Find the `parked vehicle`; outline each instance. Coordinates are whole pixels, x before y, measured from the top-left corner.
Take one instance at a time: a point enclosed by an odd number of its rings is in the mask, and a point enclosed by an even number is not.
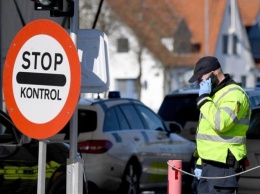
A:
[[[38,164],[39,141],[37,140],[31,139],[24,135],[17,129],[8,115],[2,111],[0,111],[0,193],[7,194],[37,194]],[[64,143],[47,143],[46,168],[46,194],[62,194],[66,193],[66,162],[69,157],[69,145]],[[84,179],[84,194],[87,194],[87,181]]]
[[[256,107],[252,109],[252,113],[251,118],[249,129],[247,132],[247,150],[248,154],[247,155],[248,163],[247,170],[260,165],[260,113],[260,107]],[[255,194],[259,193],[260,189],[260,168],[257,168],[253,170],[242,174],[239,183],[239,194]]]
[[[191,89],[187,90],[183,90],[175,91],[165,96],[158,113],[164,120],[167,125],[173,122],[177,122],[181,124],[182,128],[180,135],[192,141],[195,141],[195,137],[197,124],[199,116],[199,111],[196,105],[196,100],[198,96],[198,89]],[[249,166],[245,169],[250,169],[259,165],[260,165],[260,90],[256,88],[251,89],[247,88],[245,90],[249,97],[251,105],[252,111],[251,120],[249,128],[247,132],[247,140],[248,162]],[[248,172],[240,176],[239,186],[239,190],[238,194],[255,194],[259,193],[260,189],[260,168],[256,169]]]
[[[149,108],[138,100],[122,98],[111,98],[109,99],[81,99],[78,104],[78,148],[83,157],[88,177],[90,193],[96,193],[99,191],[104,191],[101,193],[116,192],[120,194],[136,193],[140,190],[167,188],[168,181],[167,176],[168,160],[182,160],[183,169],[191,173],[192,156],[195,148],[195,143],[183,138],[177,134],[167,130],[161,118]],[[183,174],[184,193],[190,189],[192,178]],[[64,138],[69,139],[68,125],[61,131],[59,135],[53,138],[61,137],[61,133],[65,133]],[[178,125],[173,125],[171,130],[176,130],[180,129]]]
[[[198,97],[199,89],[185,89],[181,90],[176,90],[166,95],[158,111],[158,113],[168,127],[172,122],[179,123],[182,127],[182,131],[181,129],[180,135],[192,141],[195,141],[195,136],[200,112],[198,108],[197,109],[197,104],[196,100]],[[245,88],[250,100],[251,108],[255,107],[260,105],[260,89],[256,88]]]

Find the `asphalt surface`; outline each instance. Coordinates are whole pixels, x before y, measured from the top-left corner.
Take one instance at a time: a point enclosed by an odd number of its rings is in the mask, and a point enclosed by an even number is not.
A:
[[[144,191],[139,194],[167,194],[167,191]]]

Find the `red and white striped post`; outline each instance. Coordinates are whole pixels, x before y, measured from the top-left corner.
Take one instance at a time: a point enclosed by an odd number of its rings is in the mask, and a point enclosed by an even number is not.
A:
[[[182,161],[180,160],[169,160],[168,163],[168,194],[181,194],[182,188],[182,175],[180,171],[178,170],[177,169],[182,169]],[[174,166],[176,169],[175,169],[171,167]]]

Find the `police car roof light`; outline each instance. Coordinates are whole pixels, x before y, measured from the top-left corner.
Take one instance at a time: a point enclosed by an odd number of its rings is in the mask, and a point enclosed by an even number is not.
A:
[[[108,98],[120,98],[120,92],[118,91],[110,91],[108,95]]]

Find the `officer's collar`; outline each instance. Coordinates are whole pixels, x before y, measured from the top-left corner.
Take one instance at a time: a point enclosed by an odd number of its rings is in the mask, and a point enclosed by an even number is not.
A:
[[[224,87],[231,84],[237,84],[231,77],[229,74],[224,74],[225,77],[224,80],[221,81],[217,86],[213,88],[211,93],[210,96],[212,96],[218,91]]]

